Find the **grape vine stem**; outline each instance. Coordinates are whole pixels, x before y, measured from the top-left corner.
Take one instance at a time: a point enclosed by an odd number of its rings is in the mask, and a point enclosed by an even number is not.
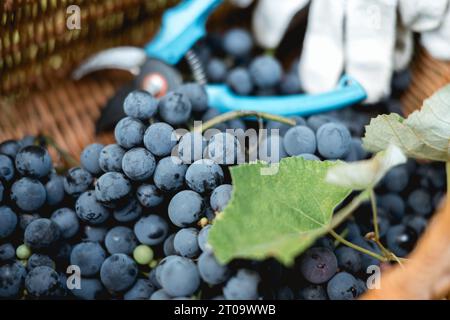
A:
[[[330,230],[329,233],[337,240],[343,244],[353,249],[368,255],[383,262],[387,262],[388,260],[386,257],[382,256],[364,248],[357,245],[349,241],[342,237],[333,230]]]

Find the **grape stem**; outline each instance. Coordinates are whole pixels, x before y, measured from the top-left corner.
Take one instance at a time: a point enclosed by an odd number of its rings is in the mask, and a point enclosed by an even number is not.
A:
[[[374,227],[375,239],[378,243],[379,242],[380,236],[379,232],[378,217],[376,199],[375,193],[372,187],[369,191],[372,209],[373,223]]]
[[[295,120],[288,118],[268,113],[252,111],[234,111],[225,113],[215,117],[210,120],[206,121],[202,126],[198,126],[193,130],[197,132],[202,132],[215,126],[221,123],[232,120],[237,118],[248,117],[255,117],[287,124],[293,126],[297,125],[296,124]]]

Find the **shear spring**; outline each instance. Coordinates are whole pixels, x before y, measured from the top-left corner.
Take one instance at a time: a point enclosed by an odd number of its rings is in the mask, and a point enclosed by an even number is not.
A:
[[[205,85],[207,82],[207,78],[202,63],[195,52],[193,50],[189,50],[186,54],[185,57],[193,75],[193,77],[198,84]]]

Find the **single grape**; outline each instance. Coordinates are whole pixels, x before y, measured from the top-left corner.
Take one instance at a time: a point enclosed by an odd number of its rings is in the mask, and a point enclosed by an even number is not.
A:
[[[188,167],[182,162],[180,158],[171,156],[162,159],[159,161],[156,167],[153,180],[156,186],[159,189],[165,192],[174,192],[182,188],[184,184],[184,178]]]
[[[79,196],[84,192],[89,189],[93,181],[92,175],[86,170],[80,167],[76,167],[70,169],[67,173],[64,180],[64,189],[66,193],[75,198]]]
[[[23,286],[25,277],[27,273],[25,267],[19,262],[11,262],[7,264],[0,265],[0,298],[17,298]]]
[[[379,197],[379,204],[382,209],[386,210],[390,217],[394,219],[396,221],[400,221],[403,217],[405,214],[405,203],[401,196],[397,194],[393,193],[389,193]]]
[[[212,160],[218,164],[225,165],[230,165],[235,164],[238,158],[240,158],[241,147],[240,143],[236,137],[229,133],[221,132],[212,136],[208,143],[207,150],[207,154],[208,158]]]
[[[46,200],[46,190],[42,183],[35,179],[24,177],[16,181],[15,181],[11,188],[11,199],[15,204],[19,208],[24,211],[28,211],[29,212],[37,210],[43,206]]]
[[[128,94],[124,101],[124,111],[127,116],[139,119],[140,120],[145,121],[149,119],[155,115],[157,111],[158,102],[149,92],[142,90],[135,90]]]
[[[193,228],[184,228],[179,230],[176,234],[173,242],[175,251],[180,255],[184,257],[190,258],[194,258],[199,254],[198,237],[198,233],[197,229]]]
[[[283,71],[281,66],[279,62],[274,58],[270,56],[266,55],[262,55],[255,58],[251,63],[249,67],[249,71],[254,82],[259,88],[268,88],[275,87],[281,80],[282,75]]]
[[[149,126],[145,132],[143,141],[146,148],[155,156],[162,157],[170,155],[172,150],[175,146],[177,142],[176,133],[173,127],[166,123],[162,122],[158,122]]]
[[[300,299],[307,300],[326,300],[328,299],[326,291],[323,286],[317,285],[310,285],[300,289],[299,294]]]
[[[329,249],[324,247],[315,247],[311,248],[304,253],[300,265],[300,270],[305,279],[310,282],[314,284],[321,284],[327,282],[337,271],[338,266],[338,262],[336,257],[333,252]]]
[[[16,252],[13,245],[10,243],[5,243],[0,245],[0,262],[3,262],[14,259]],[[25,257],[28,258],[28,256]]]
[[[101,151],[99,157],[99,165],[101,169],[105,172],[110,172],[112,171],[117,172],[121,172],[122,168],[122,160],[124,155],[126,151],[120,146],[116,144],[111,144],[104,147]]]
[[[251,34],[247,30],[239,28],[235,28],[226,32],[223,38],[223,47],[226,53],[230,55],[235,58],[242,58],[248,56],[251,52],[253,48],[253,40]]]
[[[305,126],[296,126],[289,129],[283,139],[283,146],[286,151],[290,156],[294,156],[307,153],[314,154],[316,150],[316,138],[314,132],[309,128]]]
[[[138,279],[131,289],[128,290],[124,295],[124,300],[148,300],[153,293],[154,293],[156,289],[152,283],[147,279]]]
[[[148,265],[153,259],[154,255],[153,251],[150,246],[144,245],[140,245],[135,248],[133,252],[133,256],[136,262],[141,265]]]
[[[100,277],[103,284],[108,290],[115,292],[119,292],[124,291],[128,289],[135,283],[138,273],[138,269],[136,264],[131,258],[124,254],[113,254],[104,261],[101,267],[100,273]]]
[[[153,174],[156,165],[156,161],[153,155],[147,149],[141,148],[134,148],[126,152],[122,160],[122,169],[126,176],[132,180],[137,181],[141,181],[149,179]]]
[[[89,145],[85,147],[81,154],[80,159],[81,164],[84,169],[85,169],[93,175],[97,175],[101,173],[103,171],[102,170],[99,164],[99,160],[102,149],[103,151],[104,145],[98,143],[94,143]]]
[[[232,185],[226,184],[219,186],[215,188],[210,197],[210,204],[212,209],[216,212],[221,212],[223,211],[230,200],[232,195]]]
[[[417,214],[419,214],[425,216],[431,214],[432,210],[431,196],[430,195],[425,189],[415,189],[408,197],[408,204],[413,211]]]
[[[79,229],[79,221],[76,214],[72,209],[66,208],[60,208],[54,212],[51,216],[51,220],[57,224],[60,230],[62,238],[67,239],[71,238],[76,235]]]
[[[206,251],[212,251],[212,250],[211,246],[207,243],[208,239],[209,232],[211,227],[211,225],[208,225],[206,226],[200,230],[198,237],[198,245],[201,250],[205,252]]]
[[[339,247],[335,252],[335,253],[338,263],[339,268],[346,270],[352,273],[356,273],[360,271],[362,268],[361,256],[360,253],[353,249],[348,247]]]
[[[204,112],[208,107],[208,97],[205,86],[195,83],[187,83],[178,87],[175,91],[183,94],[187,96],[190,102],[192,107],[192,111],[197,112]]]
[[[107,250],[110,254],[121,253],[126,254],[130,256],[133,251],[138,245],[138,243],[133,231],[130,228],[122,226],[117,226],[110,229],[106,235],[105,241],[105,245]]]
[[[149,208],[157,206],[163,202],[164,198],[163,192],[159,190],[155,185],[151,184],[141,184],[138,188],[136,192],[136,195],[139,202],[142,206]]]
[[[203,213],[205,206],[202,196],[195,192],[190,190],[185,190],[176,194],[171,200],[168,207],[168,214],[170,219],[173,224],[179,227],[186,227],[198,221]]]
[[[118,145],[124,148],[129,149],[138,146],[142,144],[145,127],[143,123],[139,120],[131,117],[126,117],[119,121],[115,128],[114,134]]]
[[[309,117],[306,122],[307,126],[317,133],[318,129],[323,125],[332,122],[336,122],[335,118],[329,115],[324,114],[320,114],[318,115],[314,115]]]
[[[389,191],[394,192],[401,192],[408,186],[409,180],[409,173],[407,168],[406,165],[401,165],[392,169],[385,175],[384,180],[384,184]]]
[[[428,223],[426,219],[421,216],[413,216],[405,222],[406,226],[407,226],[413,229],[417,234],[418,235],[422,234],[425,229],[426,228]]]
[[[351,139],[351,135],[348,129],[343,125],[339,123],[328,123],[321,126],[317,131],[317,147],[319,152],[324,158],[331,159],[338,159],[343,157],[347,155],[350,150]]]
[[[0,144],[0,154],[2,154],[14,159],[16,156],[16,155],[21,148],[22,147],[20,143],[18,141],[12,140],[7,140],[1,143]]]
[[[202,159],[204,154],[204,151],[207,145],[206,140],[201,133],[195,132],[190,132],[183,135],[180,140],[177,149],[179,158],[186,164],[191,164],[196,161]]]
[[[340,272],[333,277],[327,284],[327,292],[330,300],[353,300],[357,298],[361,294],[360,290],[360,286],[356,278],[350,274],[346,272]]]
[[[51,220],[43,218],[40,218],[30,223],[27,227],[24,233],[24,241],[26,245],[33,249],[41,249],[48,248],[55,244],[59,240],[60,236],[60,230],[57,224]]]
[[[45,185],[46,193],[46,201],[48,205],[53,206],[57,205],[63,201],[65,193],[64,188],[64,178],[55,173],[52,173],[49,178],[49,179]]]
[[[212,160],[208,159],[202,159],[197,161],[190,165],[186,172],[185,178],[188,185],[191,189],[197,192],[202,193],[207,193],[212,191],[223,182],[224,178],[224,174],[222,168],[216,163]]]
[[[33,297],[40,298],[47,298],[56,297],[58,293],[61,289],[61,284],[60,280],[59,275],[56,271],[51,268],[47,266],[39,266],[30,271],[27,275],[25,279],[25,287],[29,295]]]
[[[27,262],[27,267],[28,271],[30,271],[35,268],[37,267],[46,266],[53,269],[55,268],[55,263],[49,256],[44,254],[34,253],[29,258]]]
[[[161,98],[158,105],[160,117],[166,122],[172,125],[180,125],[188,121],[191,115],[192,107],[187,95],[183,94],[179,92],[169,92],[168,94]]]
[[[283,95],[287,95],[298,94],[302,92],[302,89],[300,79],[297,73],[298,72],[289,72],[282,77],[279,88],[280,88],[280,93]]]
[[[167,294],[163,289],[160,289],[156,291],[151,295],[150,300],[170,300],[173,298]]]
[[[105,260],[106,256],[106,252],[98,242],[81,242],[74,247],[71,253],[70,258],[70,263],[79,267],[82,276],[88,276],[86,277],[97,275]]]
[[[250,95],[253,90],[254,84],[249,72],[246,68],[242,67],[238,67],[231,70],[226,77],[226,84],[230,87],[232,91],[239,95],[246,96]]]
[[[129,180],[125,178],[123,174],[116,172],[109,172],[104,174],[98,178],[95,184],[95,195],[98,201],[107,207],[114,208],[121,205],[125,204],[132,190],[131,184]]]
[[[17,225],[18,219],[16,214],[9,207],[5,206],[1,206],[0,209],[0,239],[2,239],[6,238],[11,235],[14,231]]]
[[[386,235],[386,239],[387,247],[395,254],[400,257],[404,257],[410,252],[411,252],[417,242],[418,236],[415,230],[407,225],[400,224],[391,227],[388,231]]]
[[[171,297],[191,296],[197,290],[200,284],[200,278],[196,264],[192,260],[183,257],[173,256],[173,258],[168,260],[162,267],[161,274],[161,283],[162,287]]]
[[[215,257],[212,252],[203,252],[200,256],[198,260],[198,265],[199,273],[202,279],[207,283],[211,285],[216,285],[224,282],[229,278],[230,272],[227,266],[219,263]]]
[[[164,219],[156,215],[149,215],[138,220],[134,227],[134,232],[137,238],[142,244],[151,245],[156,245],[162,243],[166,237],[168,232],[168,225]]]
[[[93,190],[88,191],[80,195],[75,204],[75,210],[77,215],[79,219],[85,222],[95,225],[101,224],[107,220],[109,216],[109,210],[102,205],[97,199]]]
[[[15,171],[14,164],[10,157],[2,154],[0,154],[0,180],[2,180],[8,182],[14,177]]]
[[[209,81],[213,83],[220,83],[224,82],[227,72],[227,67],[225,63],[221,60],[217,58],[212,58],[208,63],[206,67],[206,74]]]
[[[86,300],[95,300],[101,298],[104,293],[104,288],[99,280],[97,279],[81,278],[80,283],[80,287],[78,290],[77,288],[71,289],[72,294],[77,298],[79,299]]]
[[[50,172],[52,168],[52,161],[48,151],[44,148],[37,146],[32,145],[22,148],[17,154],[15,160],[15,164],[17,169],[22,175],[27,176],[34,178],[41,178],[47,176]]]
[[[258,290],[258,285],[260,281],[260,276],[255,272],[250,270],[244,269],[240,269],[235,276],[229,279],[223,289],[223,293],[224,297],[228,300],[255,300],[259,297]]]
[[[82,241],[87,242],[104,242],[105,237],[106,237],[107,230],[106,228],[98,227],[94,227],[88,225],[84,227],[84,232],[83,236]]]
[[[134,221],[141,216],[142,212],[142,208],[138,201],[133,196],[125,206],[120,208],[116,208],[113,212],[113,215],[116,220],[120,222],[127,222]]]
[[[175,233],[170,235],[169,235],[164,242],[163,247],[164,254],[165,256],[176,255],[177,253],[174,247],[174,243]]]

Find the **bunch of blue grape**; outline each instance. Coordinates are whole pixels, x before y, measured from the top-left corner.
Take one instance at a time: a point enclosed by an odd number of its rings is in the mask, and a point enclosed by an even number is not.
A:
[[[237,119],[215,125],[217,131],[211,135],[189,130],[180,133],[177,129],[188,129],[194,119],[208,121],[218,115],[217,110],[209,108],[205,88],[195,83],[186,83],[158,100],[145,91],[133,91],[124,101],[125,117],[114,127],[115,143],[110,145],[94,144],[87,146],[80,156],[80,166],[71,168],[63,175],[58,174],[46,148],[35,137],[27,137],[19,141],[7,141],[0,144],[0,298],[55,299],[123,299],[128,300],[197,299],[354,299],[366,291],[367,267],[380,264],[375,259],[324,237],[298,258],[294,266],[287,268],[274,260],[260,261],[236,260],[227,265],[220,264],[208,242],[208,234],[217,214],[224,211],[231,198],[233,189],[229,168],[238,163],[238,156],[253,146],[242,145],[227,129],[259,128],[257,122]],[[295,117],[295,127],[273,121],[265,122],[268,134],[258,142],[258,160],[276,163],[286,157],[302,157],[309,161],[326,160],[358,161],[369,157],[362,147],[361,136],[372,114],[360,108],[349,109],[307,117]],[[429,216],[438,206],[446,185],[442,166],[410,163],[392,169],[377,190],[380,233],[384,244],[401,258],[410,252],[426,226]],[[233,29],[218,40],[197,48],[211,82],[226,82],[237,94],[252,95],[292,94],[302,92],[295,65],[285,74],[274,56],[254,54],[257,50],[249,33],[241,29]],[[355,216],[339,230],[347,239],[377,253],[378,247],[364,236],[373,230],[369,206],[363,206]],[[393,109],[394,102],[371,110]]]

